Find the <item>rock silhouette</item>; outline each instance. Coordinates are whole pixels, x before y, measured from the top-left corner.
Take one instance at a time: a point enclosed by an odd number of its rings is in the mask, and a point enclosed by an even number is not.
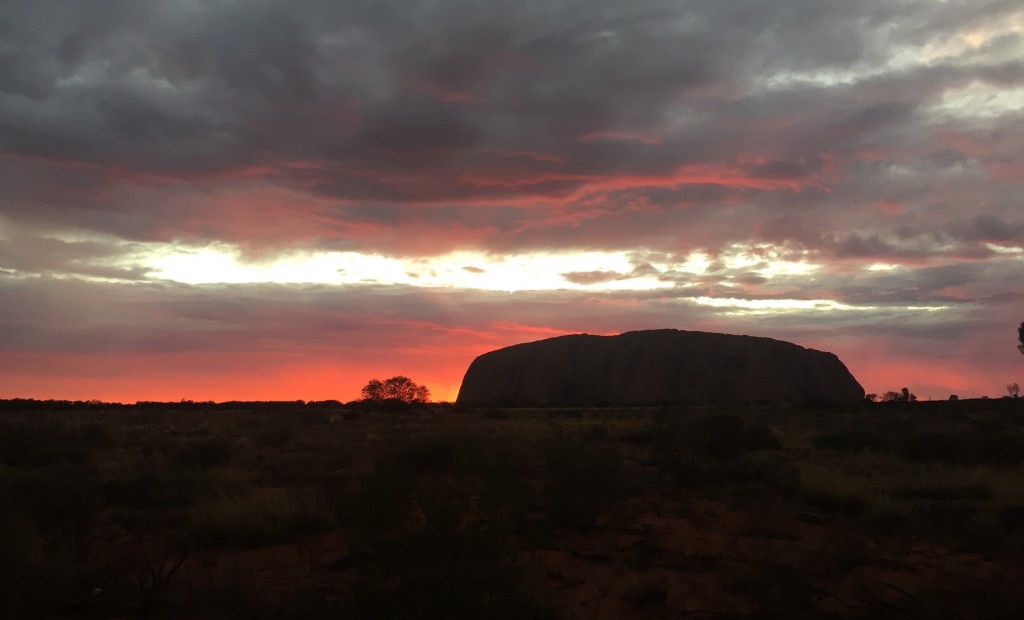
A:
[[[769,338],[667,329],[629,332],[617,336],[569,335],[516,345],[483,354],[472,362],[463,380],[456,403],[467,406],[637,406],[679,404],[791,403],[796,404],[853,403],[863,401],[864,390],[836,355]]]

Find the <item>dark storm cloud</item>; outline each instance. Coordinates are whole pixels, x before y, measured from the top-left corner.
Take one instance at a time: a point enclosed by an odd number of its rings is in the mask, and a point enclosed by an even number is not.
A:
[[[951,226],[951,235],[974,241],[982,241],[996,243],[1005,243],[1009,242],[1015,245],[1024,245],[1024,218],[1012,223],[992,213],[980,213],[969,220],[958,226]]]
[[[884,240],[877,235],[864,236],[854,233],[842,239],[835,248],[835,255],[840,258],[847,258],[854,257],[861,258],[890,259],[910,257],[921,257],[927,254],[925,250],[904,249],[894,243]]]
[[[488,4],[450,1],[409,7],[404,3],[261,2],[257,3],[63,3],[58,11],[43,11],[38,3],[6,2],[1,17],[6,41],[0,62],[17,70],[1,73],[0,138],[5,149],[19,154],[191,178],[200,173],[308,159],[325,165],[323,173],[305,181],[336,198],[415,200],[417,195],[439,200],[540,195],[563,197],[593,174],[665,174],[683,163],[713,159],[730,163],[746,149],[774,149],[787,158],[753,167],[751,175],[801,176],[820,166],[818,147],[847,148],[912,121],[925,92],[912,86],[936,72],[968,74],[953,66],[873,79],[874,84],[761,92],[754,84],[758,78],[790,72],[841,70],[884,59],[889,45],[939,32],[957,22],[1012,10],[1007,3],[989,3],[984,9],[959,3],[939,12],[931,3],[857,3],[792,0],[785,2],[595,4],[590,2]],[[560,179],[543,178],[543,160],[521,169],[522,183],[496,187],[480,179],[479,158],[486,149],[532,151],[567,157]],[[749,121],[785,115],[796,110],[806,126],[780,138]],[[1004,83],[1020,83],[1019,66],[998,69]],[[278,166],[281,184],[297,180]],[[609,140],[587,138],[596,135],[638,138]],[[886,101],[883,91],[905,98]]]

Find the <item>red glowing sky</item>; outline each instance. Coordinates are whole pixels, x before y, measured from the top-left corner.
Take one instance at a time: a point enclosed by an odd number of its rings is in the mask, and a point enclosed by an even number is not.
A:
[[[55,15],[33,1],[15,0],[0,7],[6,45],[0,48],[0,322],[0,397],[136,400],[354,399],[367,379],[404,374],[429,387],[437,400],[452,400],[473,357],[499,347],[566,333],[608,333],[666,327],[773,337],[836,353],[870,393],[909,387],[921,397],[1001,395],[1007,383],[1024,380],[1024,362],[1014,347],[1024,305],[1024,9],[1002,2],[821,3],[816,0],[779,0],[760,13],[713,0],[667,5],[657,2],[468,3],[450,0],[416,6],[303,1],[196,5],[167,1],[74,7]]]

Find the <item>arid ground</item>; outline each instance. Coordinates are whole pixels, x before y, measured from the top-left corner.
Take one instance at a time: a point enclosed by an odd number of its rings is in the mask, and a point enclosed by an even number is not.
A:
[[[1011,618],[1024,608],[1024,401],[1003,400],[873,405],[855,410],[772,409],[464,410],[438,405],[400,413],[294,407],[268,411],[175,411],[172,404],[154,411],[9,411],[0,413],[0,616],[7,618],[726,618]]]

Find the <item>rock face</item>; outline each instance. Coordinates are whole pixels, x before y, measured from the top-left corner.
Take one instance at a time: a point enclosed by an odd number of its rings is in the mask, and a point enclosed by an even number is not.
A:
[[[630,332],[616,336],[568,335],[504,348],[476,357],[466,373],[456,402],[462,406],[636,406],[673,404],[792,403],[854,403],[864,399],[864,390],[836,355],[768,338],[666,329]]]

